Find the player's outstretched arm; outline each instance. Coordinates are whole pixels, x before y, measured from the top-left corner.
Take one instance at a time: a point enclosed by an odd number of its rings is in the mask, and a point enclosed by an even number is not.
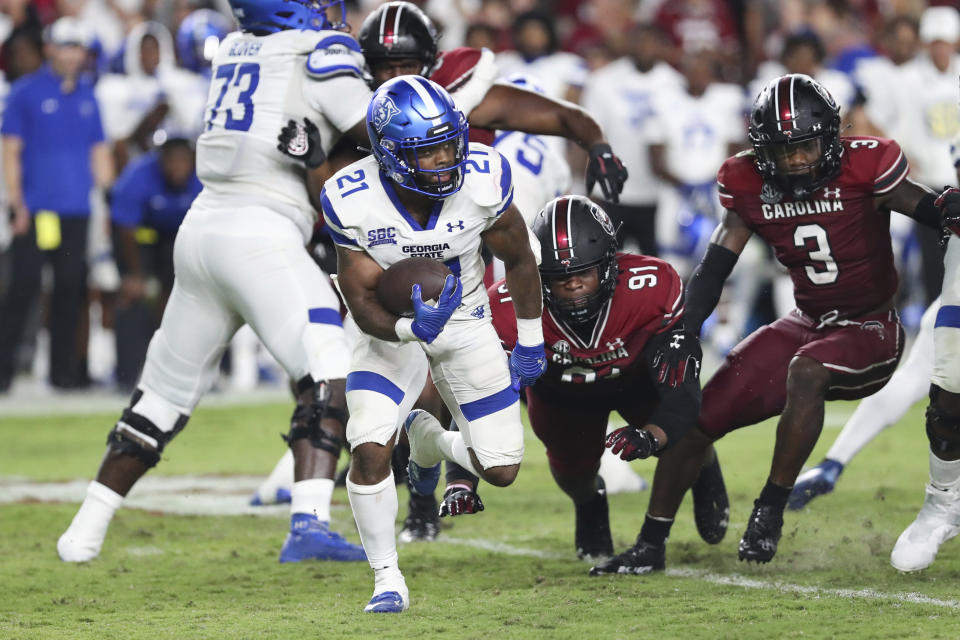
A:
[[[376,287],[383,270],[366,252],[348,249],[338,246],[337,251],[338,286],[344,297],[346,304],[359,328],[367,334],[377,338],[389,341],[400,341],[395,328],[397,323],[401,318],[385,309],[376,297]]]
[[[469,113],[468,120],[471,126],[495,129],[514,130],[530,133],[565,137],[588,151],[590,156],[587,171],[587,190],[588,196],[595,183],[599,183],[605,199],[616,202],[628,174],[622,163],[612,151],[599,124],[587,111],[575,104],[551,99],[545,96],[508,85],[496,84],[489,90],[481,103]]]
[[[517,342],[511,354],[509,363],[513,387],[519,392],[520,387],[531,385],[547,370],[541,321],[542,307],[542,291],[540,278],[525,222],[515,205],[510,205],[505,213],[501,214],[499,220],[483,233],[483,239],[493,254],[504,262],[506,282],[512,296],[517,322]]]
[[[709,245],[700,263],[695,269],[687,284],[685,304],[685,324],[693,335],[698,337],[703,323],[712,312],[719,301],[723,287],[752,233],[740,216],[730,209],[725,209],[721,222],[714,231]]]
[[[900,212],[929,227],[940,229],[942,220],[940,211],[936,205],[937,195],[933,191],[906,178],[896,187],[886,194],[875,196],[875,201],[878,207]]]

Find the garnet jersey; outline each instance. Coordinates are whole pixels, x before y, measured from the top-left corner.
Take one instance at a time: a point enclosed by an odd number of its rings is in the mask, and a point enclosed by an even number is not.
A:
[[[816,319],[835,310],[842,317],[853,317],[882,306],[897,291],[898,279],[894,264],[889,228],[890,211],[877,208],[874,198],[890,192],[905,179],[910,167],[898,144],[892,140],[869,137],[842,137],[841,170],[836,177],[806,200],[797,201],[788,196],[775,203],[764,202],[772,199],[755,165],[753,151],[744,152],[725,161],[718,173],[719,198],[722,205],[736,213],[750,229],[771,245],[778,260],[788,269],[793,282],[796,304],[800,310]]]
[[[494,54],[488,50],[462,47],[440,53],[434,66],[428,74],[429,79],[444,87],[452,96],[458,108],[467,116],[480,104],[493,84],[498,75]],[[471,142],[478,142],[489,146],[493,146],[494,134],[493,130],[470,127],[469,138]]]
[[[683,287],[679,276],[669,263],[653,257],[618,253],[618,277],[614,294],[600,312],[588,340],[582,337],[545,307],[542,319],[545,350],[548,361],[547,372],[536,382],[536,390],[560,398],[568,395],[573,387],[577,389],[576,402],[582,403],[585,396],[596,401],[609,400],[623,393],[638,393],[643,388],[649,397],[657,396],[643,356],[643,351],[650,337],[673,328],[683,314]],[[510,295],[504,281],[500,280],[488,290],[494,326],[506,349],[512,349],[517,339],[516,319]]]

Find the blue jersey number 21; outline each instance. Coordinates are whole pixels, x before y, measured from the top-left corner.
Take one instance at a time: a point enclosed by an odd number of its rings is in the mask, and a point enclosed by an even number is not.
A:
[[[240,64],[229,64],[221,66],[217,69],[215,80],[223,80],[216,102],[211,110],[210,117],[207,124],[207,130],[211,129],[230,86],[242,87],[236,97],[236,101],[230,106],[226,106],[224,127],[229,130],[249,131],[252,123],[254,112],[252,97],[258,86],[260,69],[259,64],[255,63],[244,63]]]

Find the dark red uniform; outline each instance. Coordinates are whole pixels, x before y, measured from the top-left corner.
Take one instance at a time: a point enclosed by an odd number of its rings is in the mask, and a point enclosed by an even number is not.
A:
[[[683,315],[682,284],[675,270],[667,262],[647,256],[618,254],[618,279],[614,294],[601,311],[589,337],[581,337],[545,308],[542,321],[548,368],[534,386],[526,389],[529,416],[534,432],[544,443],[552,466],[568,474],[596,469],[603,451],[609,412],[616,411],[632,425],[643,426],[658,404],[658,395],[643,351],[652,336],[672,329]],[[517,331],[514,311],[509,293],[502,279],[488,289],[494,325],[506,349],[512,349],[516,342]]]
[[[749,336],[732,350],[721,368],[704,388],[700,424],[707,433],[717,436],[780,414],[785,406],[787,369],[793,356],[807,356],[821,363],[833,373],[827,399],[858,399],[873,393],[883,386],[896,368],[903,348],[903,334],[896,311],[875,312],[889,305],[898,285],[889,232],[889,211],[878,209],[873,199],[891,191],[905,179],[910,167],[896,142],[880,138],[854,137],[842,138],[843,151],[840,174],[806,200],[796,202],[787,196],[775,203],[766,201],[763,182],[750,152],[728,159],[717,174],[722,206],[735,212],[753,232],[770,244],[780,262],[790,271],[798,309]]]
[[[428,75],[429,79],[444,87],[454,98],[457,103],[457,91],[472,90],[467,86],[473,83],[481,86],[477,89],[484,95],[491,85],[493,78],[477,77],[478,66],[481,62],[482,51],[475,48],[462,47],[439,53],[435,64]],[[470,141],[492,146],[494,138],[494,131],[471,126],[469,133]],[[477,105],[467,104],[470,110]],[[469,116],[469,110],[464,114]],[[483,75],[482,69],[479,75]]]

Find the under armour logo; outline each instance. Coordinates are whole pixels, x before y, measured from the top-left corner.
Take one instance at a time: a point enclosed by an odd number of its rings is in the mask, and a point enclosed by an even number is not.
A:
[[[452,232],[456,229],[463,230],[465,229],[464,222],[463,220],[459,220],[456,224],[449,222],[446,223],[448,228],[448,232]]]
[[[685,335],[681,333],[675,333],[673,336],[669,346],[674,349],[679,349],[681,345],[681,341],[685,339]]]
[[[605,343],[609,350],[614,351],[624,346],[623,340],[619,337]]]
[[[825,186],[823,190],[824,192],[824,197],[827,198],[840,199],[840,188],[830,189]]]

